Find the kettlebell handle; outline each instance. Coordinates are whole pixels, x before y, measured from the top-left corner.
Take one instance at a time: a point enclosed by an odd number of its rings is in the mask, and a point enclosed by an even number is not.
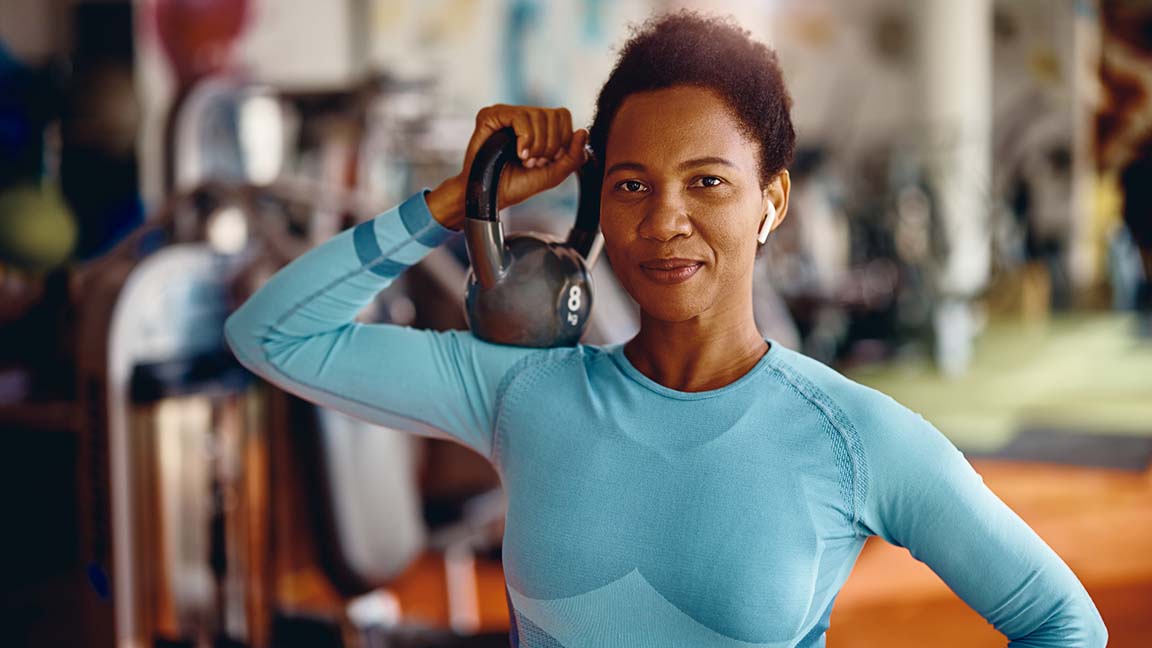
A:
[[[464,228],[466,247],[476,279],[484,291],[493,288],[504,276],[510,264],[497,207],[499,179],[503,167],[511,160],[516,158],[516,140],[514,130],[507,128],[495,132],[483,143],[473,159],[466,187]]]
[[[583,258],[590,268],[595,262],[599,248],[596,244],[599,237],[600,207],[600,198],[603,170],[594,158],[590,155],[588,161],[578,169],[578,205],[576,221],[568,236],[567,243]]]
[[[495,132],[483,143],[473,159],[466,188],[466,218],[492,222],[498,222],[497,192],[500,173],[508,162],[517,158],[515,131],[511,128],[505,128]]]
[[[481,145],[470,168],[465,197],[465,237],[473,268],[478,281],[484,289],[491,288],[502,278],[508,267],[508,259],[497,204],[500,174],[507,163],[518,159],[515,132],[512,128],[505,128],[495,132]],[[600,189],[601,175],[597,165],[590,159],[579,171],[579,203],[576,222],[565,242],[588,262],[597,239],[599,225]]]

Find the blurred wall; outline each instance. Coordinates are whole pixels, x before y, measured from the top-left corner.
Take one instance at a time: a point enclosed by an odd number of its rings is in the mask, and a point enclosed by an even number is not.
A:
[[[400,79],[435,81],[436,111],[462,121],[458,129],[441,124],[444,140],[466,143],[468,121],[479,107],[498,102],[568,106],[579,124],[591,121],[595,97],[632,25],[654,13],[684,6],[734,15],[741,24],[778,50],[794,100],[793,116],[801,144],[825,146],[842,176],[851,177],[879,150],[925,159],[948,143],[932,140],[923,101],[925,76],[915,49],[923,24],[915,0],[775,0],[767,3],[738,0],[569,0],[432,0],[407,2],[392,0],[251,0],[251,16],[232,54],[234,75],[293,89],[344,86],[370,71],[382,71]],[[973,201],[990,211],[1003,197],[1009,178],[1031,162],[1026,157],[1045,147],[1064,146],[1081,155],[1090,142],[1082,125],[1093,107],[1082,98],[1091,91],[1082,69],[1095,52],[1084,24],[1093,24],[1095,3],[1085,0],[996,0],[988,23],[993,59],[991,112],[993,165]],[[141,149],[144,193],[154,203],[159,194],[159,133],[171,91],[170,73],[149,22],[149,8],[159,0],[137,0],[140,61],[137,74],[146,113]],[[1051,199],[1050,222],[1075,233],[1089,205],[1083,168],[1064,196]],[[1067,253],[1080,283],[1095,277],[1090,245],[1072,245]]]

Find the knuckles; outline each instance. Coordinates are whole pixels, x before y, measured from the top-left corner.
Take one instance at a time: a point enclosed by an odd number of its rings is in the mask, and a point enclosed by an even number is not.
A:
[[[494,118],[499,118],[506,115],[512,118],[519,116],[525,118],[530,124],[533,117],[560,121],[571,120],[571,112],[565,107],[553,108],[545,108],[525,106],[515,106],[504,104],[494,104],[480,109],[477,113],[476,118],[477,123],[485,122]]]

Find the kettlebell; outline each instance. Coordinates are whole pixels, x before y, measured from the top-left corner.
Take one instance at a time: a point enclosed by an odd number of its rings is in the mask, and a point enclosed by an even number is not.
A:
[[[579,171],[579,203],[575,224],[564,242],[538,233],[515,233],[505,236],[497,207],[498,190],[501,171],[509,162],[518,160],[514,129],[506,128],[492,134],[479,149],[472,164],[466,188],[464,232],[466,249],[471,265],[465,302],[466,317],[474,335],[483,340],[500,344],[539,348],[572,346],[578,343],[586,327],[592,308],[592,285],[589,272],[599,253],[600,173],[594,161],[590,160]]]

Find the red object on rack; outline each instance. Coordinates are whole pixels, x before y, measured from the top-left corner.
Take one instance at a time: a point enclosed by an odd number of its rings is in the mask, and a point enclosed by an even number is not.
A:
[[[155,28],[160,42],[172,65],[180,86],[186,86],[199,79],[227,68],[233,43],[243,31],[251,14],[251,0],[155,0],[151,7]]]

